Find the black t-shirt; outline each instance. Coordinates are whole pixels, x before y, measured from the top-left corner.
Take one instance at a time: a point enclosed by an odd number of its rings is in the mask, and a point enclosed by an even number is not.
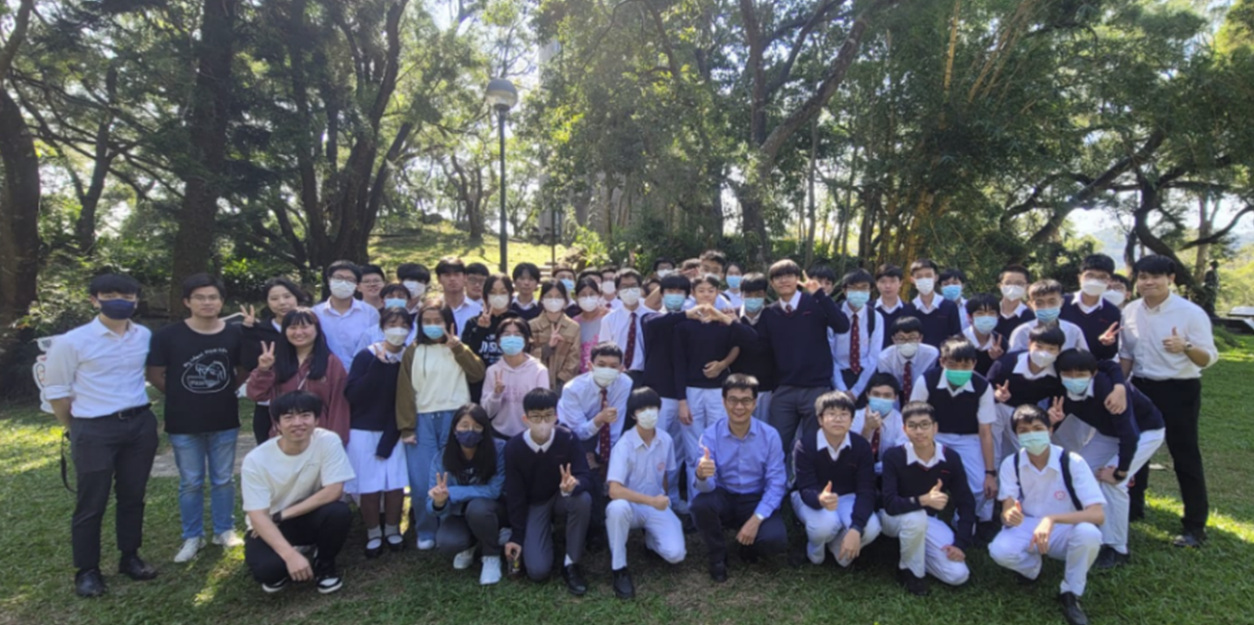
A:
[[[240,362],[242,338],[239,325],[228,325],[219,333],[206,335],[194,331],[184,322],[176,322],[163,327],[153,335],[147,365],[166,367],[165,431],[174,434],[191,434],[222,431],[239,427],[238,401],[236,397],[235,368]]]

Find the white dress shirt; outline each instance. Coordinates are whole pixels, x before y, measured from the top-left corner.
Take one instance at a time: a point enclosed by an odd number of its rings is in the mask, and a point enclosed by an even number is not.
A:
[[[1133,361],[1132,373],[1136,377],[1156,380],[1200,378],[1202,370],[1214,364],[1219,358],[1214,341],[1210,319],[1199,306],[1175,294],[1170,294],[1159,306],[1152,308],[1146,305],[1144,298],[1134,300],[1123,311],[1120,358]],[[1171,354],[1163,348],[1163,340],[1171,337],[1173,329],[1196,349],[1204,350],[1209,356],[1208,362],[1202,368],[1193,363],[1185,353]]]
[[[828,337],[834,364],[833,371],[833,387],[837,390],[849,390],[859,397],[865,388],[871,376],[876,372],[882,347],[885,322],[882,316],[866,305],[855,312],[845,301],[840,308],[849,317],[851,330],[856,315],[859,331],[859,353],[862,372],[852,389],[847,387],[840,371],[850,369],[851,331],[837,335],[829,329]],[[874,332],[870,334],[869,317],[872,313],[876,319]]]
[[[599,342],[612,341],[621,348],[626,359],[627,350],[627,340],[630,332],[631,322],[631,316],[634,312],[636,326],[635,345],[631,362],[623,362],[626,370],[642,371],[644,367],[644,340],[643,321],[645,316],[653,311],[649,309],[641,302],[634,311],[626,309],[625,305],[621,305],[602,318],[597,341]]]
[[[939,349],[933,346],[921,343],[918,347],[916,354],[912,359],[908,360],[899,353],[897,345],[892,345],[882,350],[879,355],[877,365],[878,371],[889,373],[898,379],[899,383],[904,381],[906,363],[911,362],[911,376],[916,378],[929,369],[936,363],[939,357]]]
[[[71,398],[71,416],[78,418],[96,418],[150,403],[145,388],[145,366],[152,334],[147,328],[132,321],[120,336],[109,329],[97,318],[86,324],[78,327],[55,339],[47,354],[45,372],[45,397],[50,400]]]
[[[878,467],[885,450],[902,445],[908,445],[909,441],[906,437],[900,412],[894,408],[888,415],[881,415],[882,419],[879,452],[879,458],[875,461]],[[849,431],[862,435],[866,422],[866,407],[856,411]],[[869,442],[871,437],[865,437]]]
[[[1046,367],[1042,367],[1039,372],[1033,373],[1030,366],[1030,353],[1024,352],[1017,357],[1015,366],[1013,370],[1013,374],[1021,376],[1027,380],[1032,381],[1047,377],[1057,377],[1054,365],[1052,364]]]
[[[668,472],[677,469],[677,464],[673,441],[669,434],[661,430],[655,430],[652,442],[646,445],[635,427],[623,433],[612,449],[606,475],[606,482],[617,482],[626,488],[642,495],[652,497],[666,494],[664,479]]]
[[[466,296],[460,306],[451,309],[453,314],[456,326],[456,332],[459,338],[462,332],[472,320],[482,314],[482,306]],[[421,326],[421,320],[415,318],[415,326]]]
[[[600,429],[592,420],[601,410],[601,387],[593,380],[592,373],[588,372],[575,377],[565,385],[557,409],[559,422],[573,431],[580,440],[587,440],[596,437]],[[619,376],[609,387],[607,396],[608,406],[618,410],[618,418],[610,424],[611,448],[618,440],[622,433],[627,414],[627,400],[631,392],[633,383],[630,377],[624,374]]]
[[[360,300],[353,299],[350,308],[342,313],[331,306],[331,299],[318,304],[312,309],[318,317],[329,349],[346,367],[350,366],[356,354],[378,339],[381,332],[379,328],[379,314],[378,310]]]
[[[1059,328],[1064,332],[1065,342],[1062,347],[1063,351],[1074,348],[1086,351],[1091,351],[1080,327],[1066,320],[1058,319],[1057,323]],[[1027,350],[1030,342],[1029,335],[1033,328],[1037,327],[1040,323],[1039,319],[1033,319],[1020,324],[1012,333],[1006,351]]]

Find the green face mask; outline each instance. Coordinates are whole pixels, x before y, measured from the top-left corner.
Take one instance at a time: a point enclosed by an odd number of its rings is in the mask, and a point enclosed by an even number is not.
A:
[[[973,370],[955,370],[946,368],[944,371],[946,379],[951,386],[956,387],[961,387],[968,383],[971,379],[973,374]]]

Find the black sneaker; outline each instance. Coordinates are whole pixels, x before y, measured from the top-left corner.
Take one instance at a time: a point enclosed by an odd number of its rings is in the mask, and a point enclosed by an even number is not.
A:
[[[1177,547],[1194,549],[1202,547],[1206,539],[1205,532],[1198,532],[1189,530],[1178,536],[1173,539],[1173,545]]]
[[[1062,605],[1063,615],[1069,625],[1089,625],[1089,621],[1086,614],[1079,605],[1078,598],[1074,593],[1068,592],[1059,594],[1059,600]]]
[[[132,554],[130,555],[123,555],[118,566],[119,573],[126,575],[136,581],[147,581],[157,578],[157,570],[152,566],[140,559],[138,555]]]
[[[562,569],[562,575],[566,583],[569,592],[575,596],[583,596],[588,591],[588,586],[586,581],[582,574],[581,567],[577,563],[566,566]]]
[[[75,591],[80,597],[89,598],[97,597],[103,595],[107,589],[102,575],[98,567],[86,570],[80,571],[75,575]]]
[[[728,577],[727,567],[725,561],[717,561],[719,562],[714,562],[709,565],[709,573],[713,581],[717,583],[723,583],[727,581]]]
[[[330,594],[339,591],[343,586],[343,579],[333,564],[320,567],[320,571],[317,575],[317,588],[319,593],[324,594]]]
[[[630,574],[626,566],[613,572],[613,588],[616,596],[620,599],[626,600],[634,598],[634,585]]]
[[[1038,580],[1035,578],[1031,578],[1023,574],[1016,571],[1015,574],[1016,581],[1019,586],[1026,587],[1034,586]]]
[[[1123,554],[1108,546],[1103,546],[1094,564],[1094,568],[1101,570],[1106,570],[1115,568],[1126,565],[1130,562],[1130,554]]]
[[[697,527],[691,514],[681,516],[681,523],[683,534],[692,534],[697,532]]]
[[[976,532],[976,540],[982,545],[986,545],[991,543],[995,539],[1001,528],[1001,523],[994,521],[986,521],[977,523]]]
[[[917,577],[908,569],[899,569],[899,578],[904,587],[910,594],[920,597],[928,596],[930,593],[925,577]]]
[[[289,584],[291,580],[287,577],[285,577],[272,584],[262,583],[262,588],[265,593],[272,594],[277,593],[285,589]]]

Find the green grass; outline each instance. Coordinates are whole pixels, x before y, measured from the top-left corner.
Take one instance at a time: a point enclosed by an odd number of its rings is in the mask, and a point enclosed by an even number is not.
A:
[[[690,535],[688,560],[673,569],[644,558],[640,539],[634,536],[629,549],[639,598],[623,603],[611,595],[608,553],[593,554],[584,562],[594,588],[584,599],[569,598],[558,578],[546,584],[507,580],[487,590],[477,586],[477,567],[458,573],[434,555],[411,550],[367,563],[359,553],[365,535],[358,522],[341,561],[347,579],[343,592],[324,598],[308,587],[296,587],[274,597],[264,595],[243,569],[242,550],[227,553],[210,546],[192,564],[176,565],[169,560],[180,544],[176,478],[158,478],[150,482],[143,554],[161,568],[157,581],[137,584],[115,574],[111,515],[106,517],[104,563],[110,593],[100,600],[84,601],[73,596],[69,527],[73,498],[61,487],[57,465],[59,429],[33,407],[10,407],[0,412],[0,609],[0,623],[331,623],[672,623],[1061,623],[1054,597],[1062,570],[1061,562],[1049,561],[1037,587],[1023,590],[981,550],[971,552],[972,579],[966,587],[954,590],[934,583],[930,598],[911,598],[896,585],[894,544],[882,538],[864,554],[865,569],[850,574],[830,566],[791,570],[782,562],[745,567],[732,557],[730,582],[719,587],[707,580],[702,543]],[[1153,474],[1149,518],[1132,526],[1133,565],[1113,573],[1092,575],[1084,603],[1095,623],[1254,623],[1254,492],[1248,472],[1254,444],[1254,425],[1249,418],[1249,381],[1254,378],[1254,342],[1246,337],[1206,374],[1201,434],[1213,509],[1209,544],[1201,551],[1174,550],[1167,542],[1178,531],[1180,507],[1173,476],[1167,471]],[[1165,452],[1154,461],[1170,464]]]
[[[436,263],[443,255],[458,254],[466,263],[483,262],[494,272],[499,265],[500,258],[499,241],[491,232],[479,243],[471,243],[466,232],[457,229],[452,222],[444,221],[437,224],[426,225],[419,231],[407,231],[374,236],[370,251],[371,261],[389,268],[404,262],[420,262],[433,271]],[[510,268],[521,262],[531,262],[542,267],[551,260],[551,248],[546,245],[539,245],[517,239],[510,239],[507,246],[508,262]],[[557,259],[561,259],[566,252],[566,248],[559,244],[556,248]]]

